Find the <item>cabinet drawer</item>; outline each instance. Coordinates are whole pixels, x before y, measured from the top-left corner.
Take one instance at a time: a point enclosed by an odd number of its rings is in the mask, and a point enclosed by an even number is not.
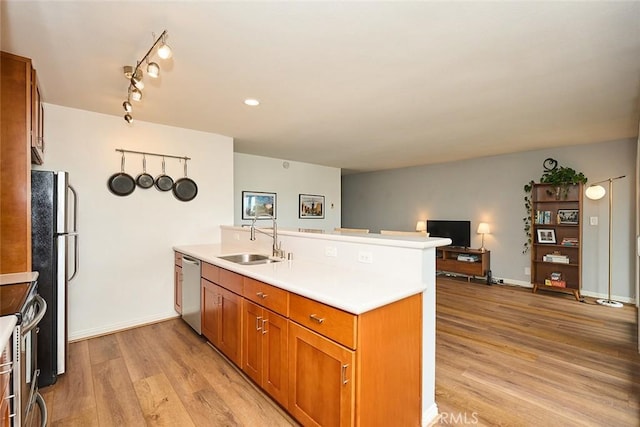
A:
[[[289,296],[289,292],[256,280],[246,277],[244,279],[244,289],[243,296],[248,299],[277,313],[288,318]]]
[[[243,287],[243,276],[241,275],[219,267],[219,281],[216,282],[221,286],[239,295],[242,295]]]
[[[213,283],[218,283],[220,276],[220,268],[216,266],[209,264],[205,262],[201,262],[201,277]]]
[[[356,335],[357,316],[295,294],[290,294],[290,319],[302,325],[352,349],[355,349]]]
[[[182,258],[183,254],[175,251],[174,256],[175,262],[174,260],[175,265],[182,266]]]

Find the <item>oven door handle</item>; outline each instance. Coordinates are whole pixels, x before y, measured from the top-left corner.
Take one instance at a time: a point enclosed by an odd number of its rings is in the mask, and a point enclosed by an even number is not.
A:
[[[21,333],[23,335],[25,335],[31,331],[41,321],[45,314],[47,309],[47,303],[40,295],[36,294],[33,300],[29,305],[37,305],[38,309],[32,321],[24,325],[23,325]]]

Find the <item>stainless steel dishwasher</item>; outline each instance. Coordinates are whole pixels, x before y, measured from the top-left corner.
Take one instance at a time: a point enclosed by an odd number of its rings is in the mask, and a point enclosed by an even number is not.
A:
[[[201,268],[200,261],[183,254],[182,261],[182,272],[183,276],[182,289],[182,318],[199,334],[201,334]]]

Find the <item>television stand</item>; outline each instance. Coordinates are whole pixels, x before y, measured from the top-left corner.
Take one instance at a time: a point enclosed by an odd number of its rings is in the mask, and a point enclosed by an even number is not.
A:
[[[490,251],[484,250],[450,246],[436,248],[436,272],[453,273],[466,276],[468,281],[476,277],[486,277],[490,269]],[[459,260],[459,255],[463,258],[467,257],[471,260]]]

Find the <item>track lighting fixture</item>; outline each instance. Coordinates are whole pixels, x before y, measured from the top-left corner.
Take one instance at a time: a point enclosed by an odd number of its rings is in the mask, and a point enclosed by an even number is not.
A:
[[[128,124],[134,120],[131,114],[132,110],[131,100],[136,101],[141,101],[142,97],[142,91],[144,88],[142,64],[146,64],[146,71],[148,76],[154,78],[158,78],[160,73],[160,66],[155,62],[150,62],[150,58],[154,52],[162,59],[169,59],[172,55],[172,50],[166,43],[166,39],[168,35],[167,30],[164,30],[160,36],[156,39],[154,34],[152,35],[155,41],[141,60],[137,61],[135,67],[129,65],[123,66],[123,72],[125,77],[129,82],[127,95],[127,99],[122,105],[126,113],[123,117]]]

